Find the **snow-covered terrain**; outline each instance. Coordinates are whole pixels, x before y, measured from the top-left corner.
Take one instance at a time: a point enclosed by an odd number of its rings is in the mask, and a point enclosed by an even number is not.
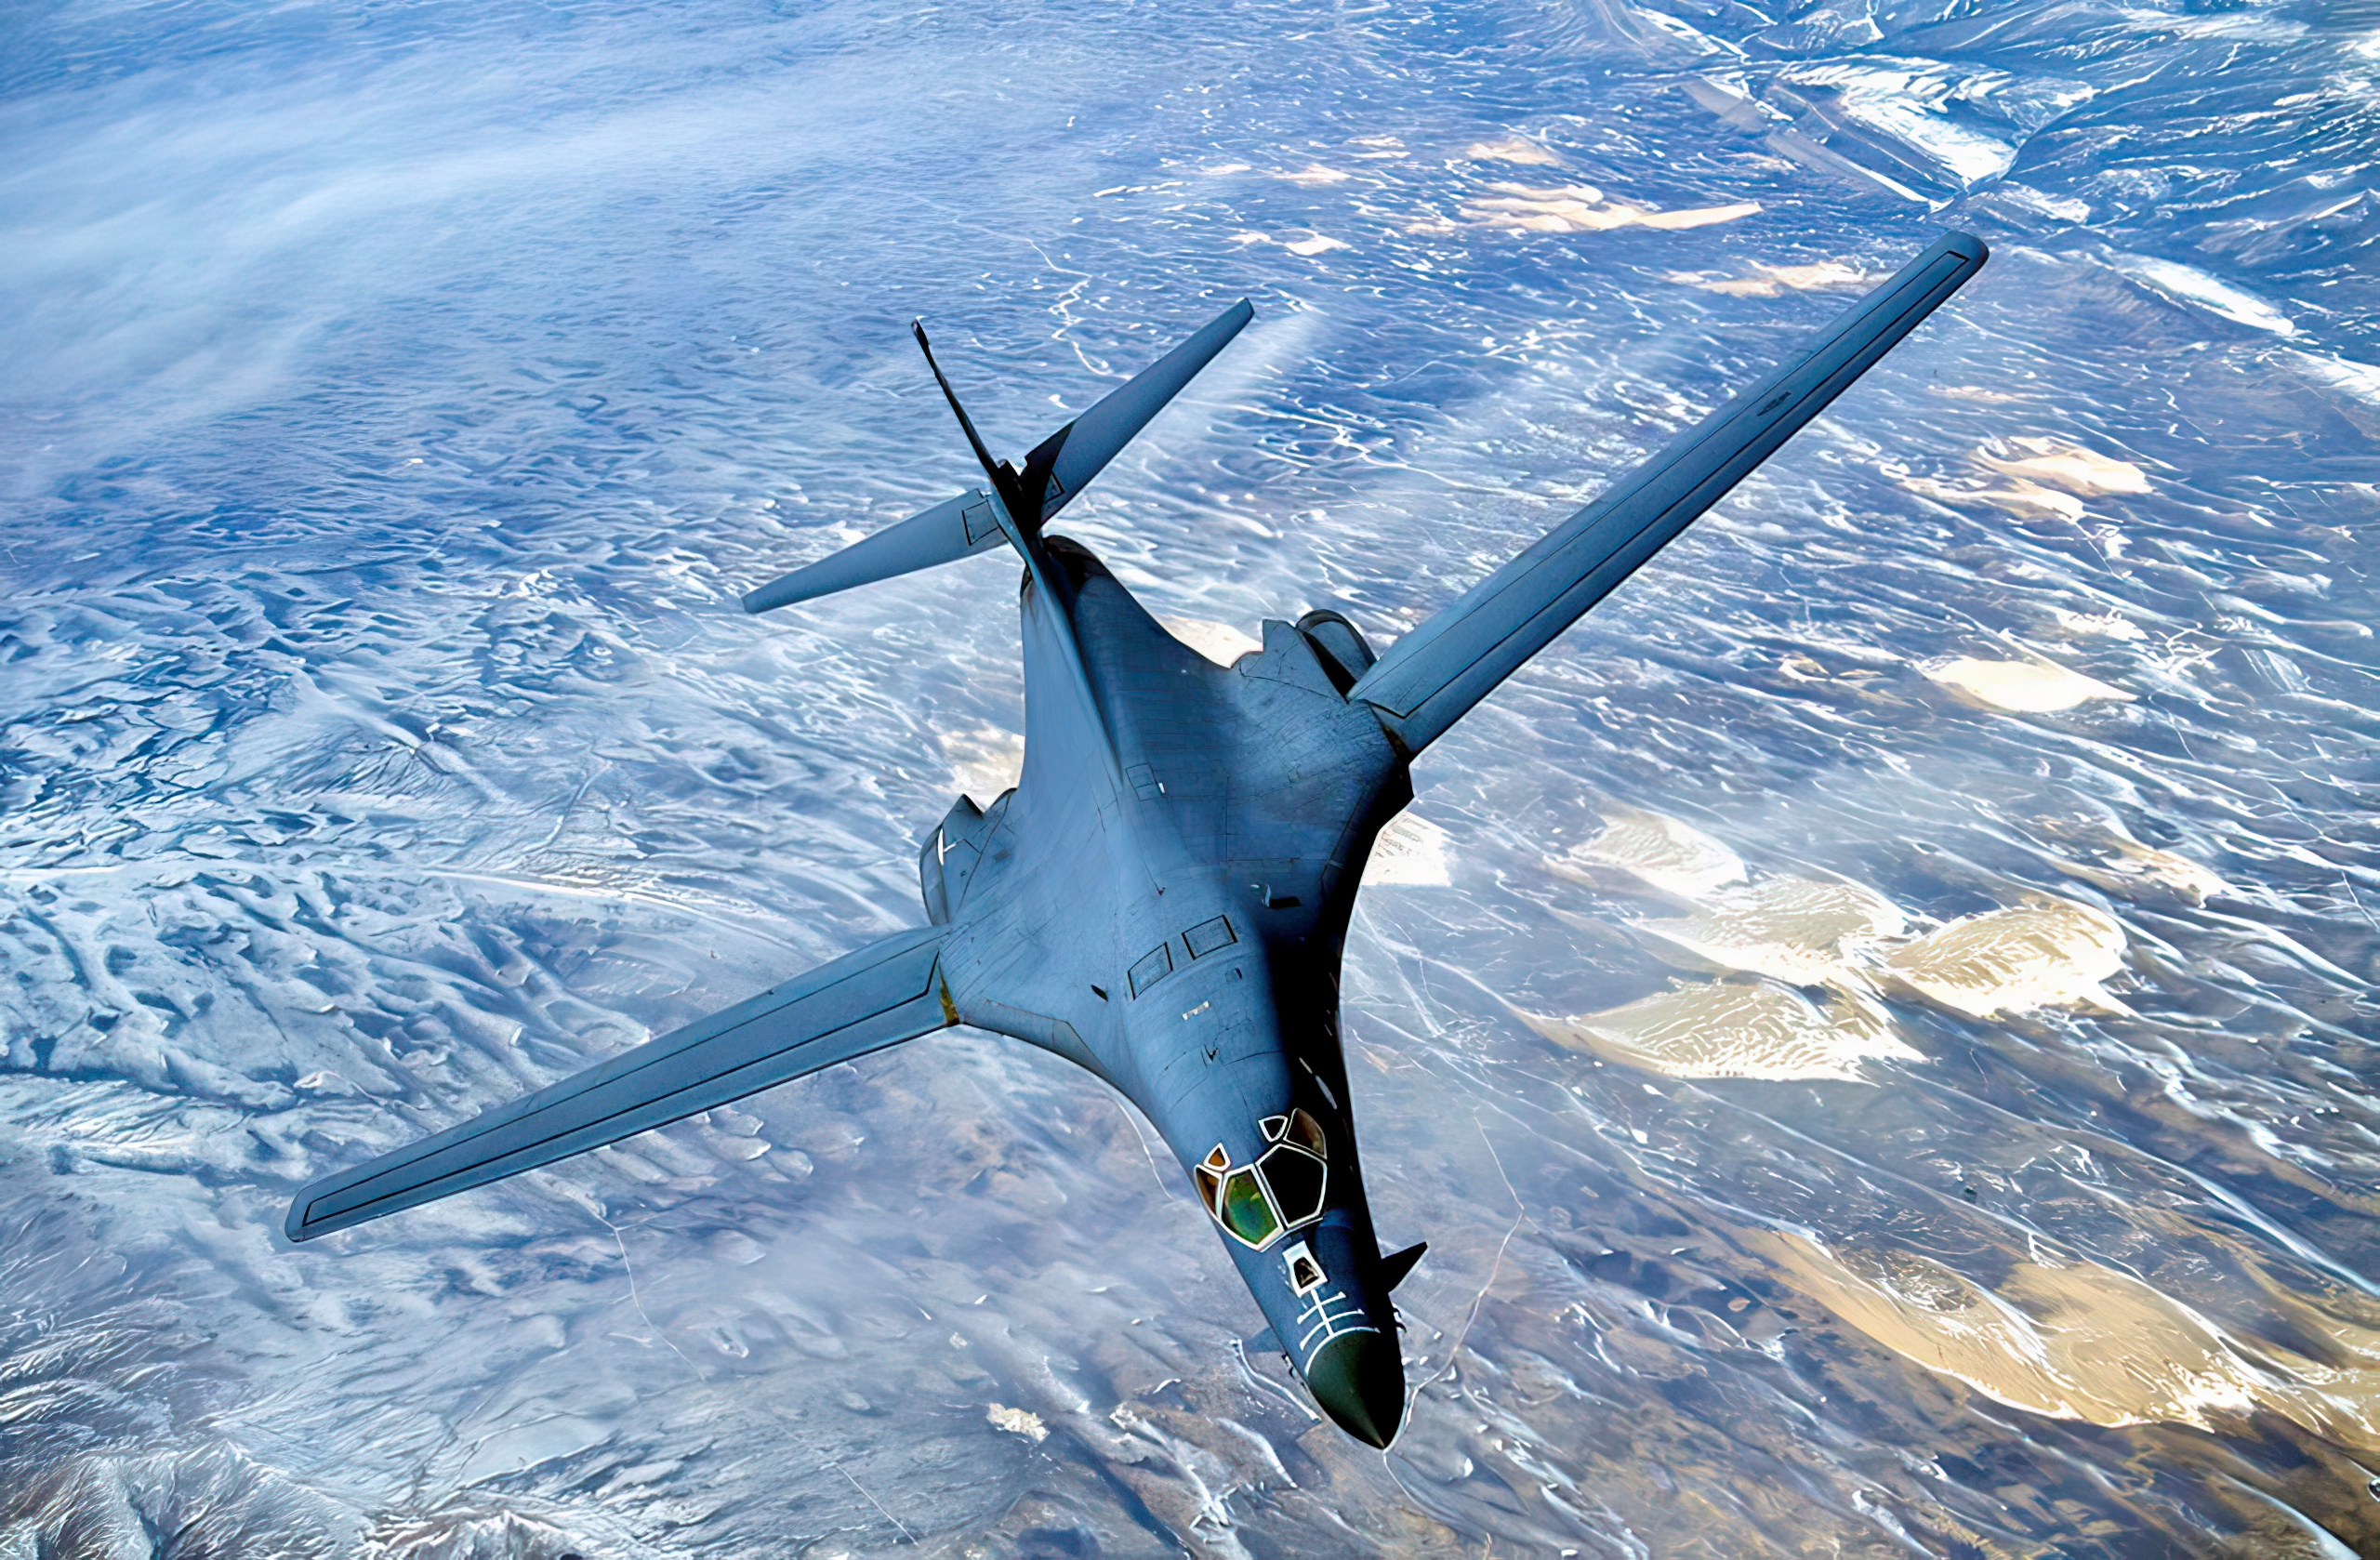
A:
[[[2380,15],[2367,6],[1708,0],[1226,5],[33,2],[0,25],[0,1557],[653,1557],[684,1555],[2303,1555],[2380,1552],[2380,1010],[2375,792]],[[905,328],[921,313],[979,418],[1012,454],[1243,292],[1258,321],[1064,522],[1202,646],[1331,599],[1382,642],[1427,615],[1950,225],[1995,245],[1984,275],[1737,494],[1429,754],[1349,943],[1350,1057],[1383,1237],[1432,1245],[1405,1289],[1411,1422],[1385,1458],[1321,1423],[1248,1334],[1262,1321],[1148,1129],[1093,1080],[1008,1040],[953,1030],[495,1189],[291,1249],[279,1220],[298,1183],[496,1103],[919,918],[913,845],[963,787],[987,800],[1014,765],[1021,711],[1012,564],[995,556],[755,620],[738,594],[970,482],[972,466]]]

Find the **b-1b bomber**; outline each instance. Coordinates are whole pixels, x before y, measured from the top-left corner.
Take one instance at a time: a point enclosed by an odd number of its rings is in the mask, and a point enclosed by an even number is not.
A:
[[[1382,1252],[1368,1207],[1341,1038],[1339,988],[1343,939],[1374,837],[1413,798],[1408,770],[1433,741],[1779,447],[1982,267],[1985,245],[1954,233],[1930,246],[1758,385],[1727,403],[1379,655],[1352,621],[1329,608],[1263,625],[1262,647],[1222,668],[1174,639],[1087,549],[1045,528],[1252,316],[1244,299],[1012,463],[993,458],[916,326],[912,328],[983,473],[983,483],[748,594],[744,608],[761,613],[1005,547],[1019,560],[1026,738],[1020,783],[985,807],[962,796],[926,837],[919,858],[926,924],[871,944],[720,1012],[409,1146],[308,1183],[292,1201],[285,1233],[300,1242],[542,1166],[944,1027],[965,1024],[1043,1047],[1102,1077],[1144,1111],[1177,1158],[1289,1361],[1330,1420],[1368,1445],[1386,1447],[1408,1407],[1393,1293],[1423,1248]]]

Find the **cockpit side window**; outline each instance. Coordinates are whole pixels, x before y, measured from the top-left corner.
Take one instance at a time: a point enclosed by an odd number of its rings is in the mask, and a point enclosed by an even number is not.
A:
[[[1210,1214],[1220,1219],[1222,1215],[1222,1190],[1224,1172],[1229,1169],[1229,1156],[1224,1146],[1218,1144],[1199,1165],[1194,1168],[1193,1175],[1201,1197]]]

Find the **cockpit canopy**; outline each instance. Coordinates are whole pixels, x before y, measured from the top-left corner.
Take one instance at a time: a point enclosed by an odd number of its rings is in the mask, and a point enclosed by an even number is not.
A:
[[[1267,1145],[1250,1164],[1233,1167],[1227,1148],[1219,1143],[1194,1170],[1194,1178],[1210,1213],[1237,1240],[1261,1250],[1284,1232],[1315,1222],[1323,1210],[1328,1176],[1327,1139],[1319,1122],[1302,1107],[1289,1113],[1263,1117],[1259,1128]]]

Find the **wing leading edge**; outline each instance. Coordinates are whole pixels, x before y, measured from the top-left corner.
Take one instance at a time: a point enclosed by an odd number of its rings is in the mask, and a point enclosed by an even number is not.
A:
[[[1837,319],[1812,346],[1612,484],[1603,495],[1389,649],[1349,693],[1378,708],[1382,721],[1410,752],[1420,751],[1737,484],[1978,271],[1989,258],[1982,241],[1954,232],[1937,243]]]
[[[308,1184],[293,1199],[284,1228],[292,1241],[301,1241],[551,1163],[955,1023],[936,970],[945,929],[931,927],[887,938],[738,1004],[428,1139]]]

